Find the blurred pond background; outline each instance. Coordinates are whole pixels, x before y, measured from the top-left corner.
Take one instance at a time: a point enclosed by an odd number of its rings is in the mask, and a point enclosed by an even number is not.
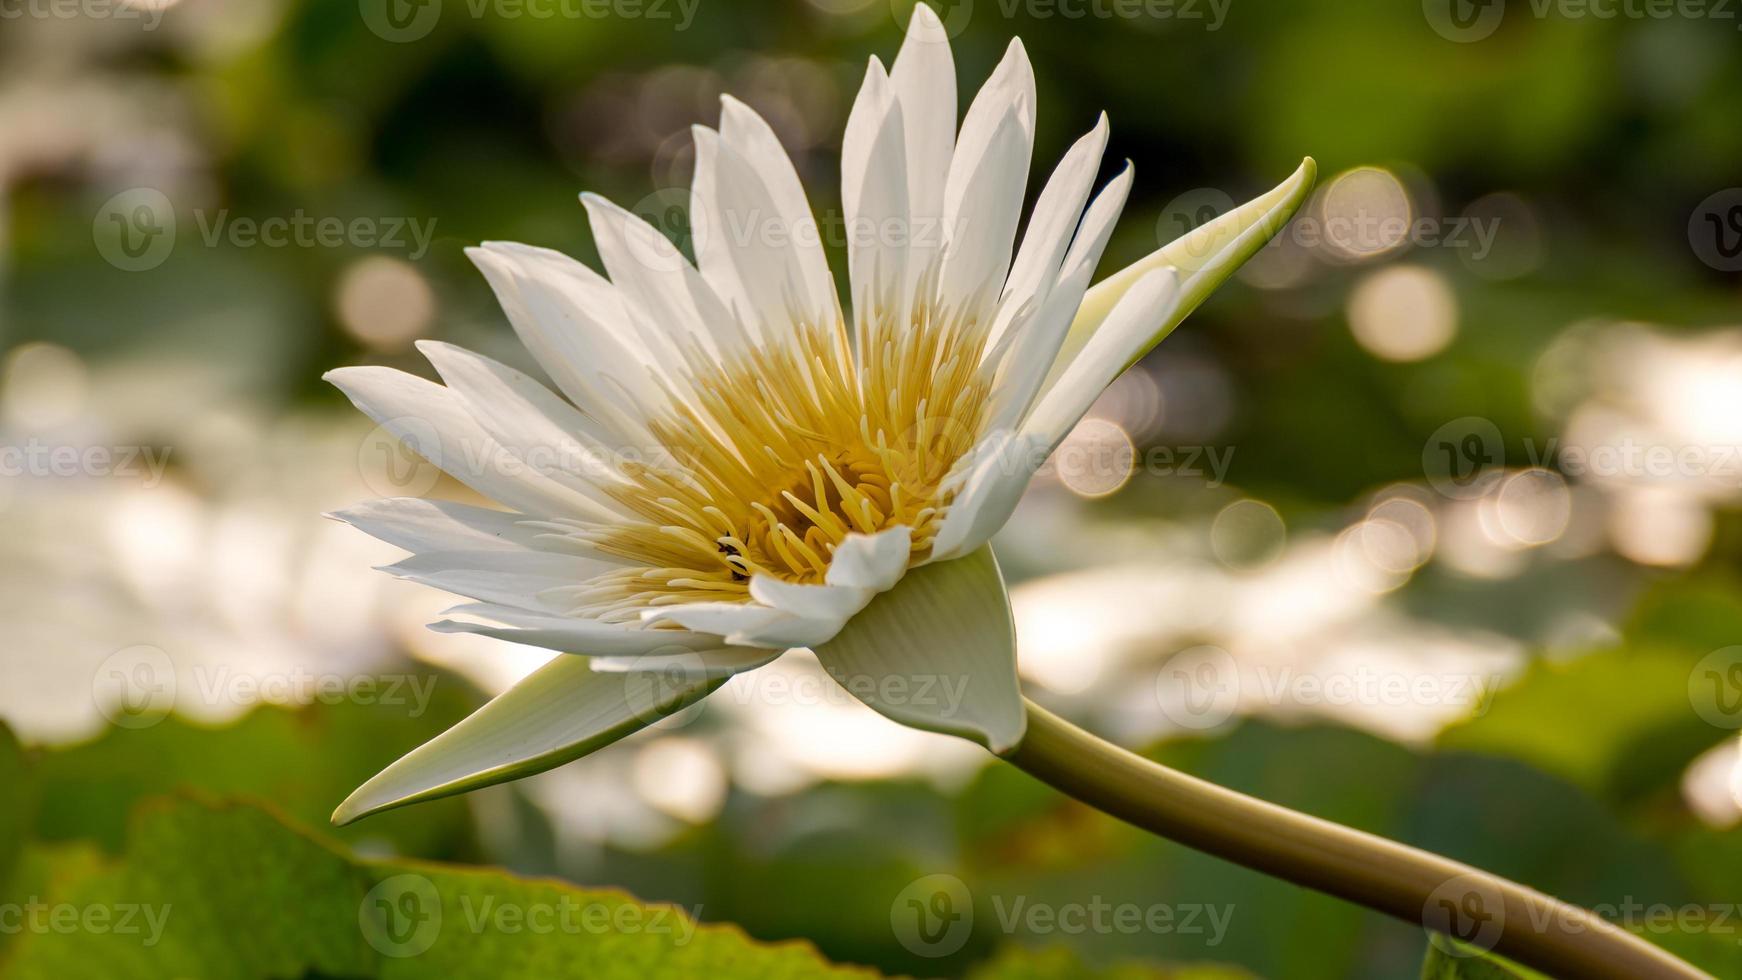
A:
[[[795,653],[656,728],[543,777],[330,830],[325,815],[357,783],[550,655],[424,627],[450,598],[370,570],[399,553],[319,515],[368,496],[466,493],[387,441],[318,376],[338,364],[387,363],[429,375],[411,340],[437,337],[531,368],[462,247],[496,238],[554,247],[596,263],[576,193],[603,192],[682,238],[693,123],[717,123],[719,94],[731,91],[768,116],[794,157],[819,212],[838,213],[838,136],[868,55],[894,56],[907,0],[425,0],[0,0],[0,717],[39,757],[43,788],[32,835],[116,848],[136,799],[181,786],[262,799],[366,852],[487,863],[684,904],[764,939],[809,938],[831,959],[926,975],[961,975],[1008,946],[1071,947],[1083,967],[1217,962],[1264,977],[1396,977],[1416,970],[1422,932],[1148,838],[1061,798],[964,743],[895,726],[830,687],[810,658]],[[1103,398],[1062,451],[1084,462],[1040,479],[996,544],[1012,585],[1028,692],[1083,725],[1221,783],[1467,860],[1586,905],[1698,908],[1741,901],[1742,555],[1742,24],[1718,7],[1614,8],[1454,0],[1376,4],[1266,0],[965,0],[944,8],[966,96],[1019,34],[1039,78],[1038,171],[1107,110],[1113,131],[1104,176],[1129,157],[1138,181],[1103,268],[1116,269],[1285,177],[1306,153],[1319,160],[1319,188],[1292,227]],[[1227,908],[1225,925],[1072,932],[1002,918],[1015,897],[1034,903]],[[903,889],[932,873],[959,877],[979,914],[970,936],[944,950],[891,926]],[[1742,954],[1734,925],[1652,933],[1717,971]]]

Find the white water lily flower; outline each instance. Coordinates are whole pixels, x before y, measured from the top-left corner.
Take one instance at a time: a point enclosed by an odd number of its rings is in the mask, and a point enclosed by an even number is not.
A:
[[[1091,197],[1109,131],[1104,117],[1071,147],[1045,184],[1016,247],[1034,136],[1035,82],[1021,42],[1014,42],[957,127],[954,61],[937,15],[920,4],[891,70],[872,58],[843,134],[842,183],[850,297],[844,314],[799,177],[766,121],[727,96],[718,130],[698,127],[690,214],[697,231],[694,264],[641,219],[591,194],[582,197],[608,278],[554,251],[498,242],[470,250],[520,337],[562,394],[487,358],[445,344],[421,344],[446,386],[380,367],[343,368],[327,375],[366,413],[505,511],[409,497],[371,502],[335,515],[414,554],[389,571],[474,600],[433,628],[478,633],[567,653],[367,782],[336,811],[336,821],[513,778],[572,760],[677,710],[789,648],[804,647],[869,706],[905,723],[973,738],[997,753],[1015,746],[1024,731],[1008,599],[986,542],[1008,518],[1029,479],[1110,382],[1154,345],[1292,216],[1313,181],[1310,158],[1282,186],[1088,288],[1132,181],[1129,165]]]

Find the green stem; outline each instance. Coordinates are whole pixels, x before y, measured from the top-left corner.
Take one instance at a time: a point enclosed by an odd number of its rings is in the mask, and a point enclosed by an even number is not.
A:
[[[1558,977],[1627,980],[1713,978],[1657,947],[1583,909],[1458,862],[1237,793],[1146,760],[1084,731],[1029,701],[1027,735],[1005,758],[1030,774],[1082,802],[1160,836],[1244,866],[1371,908],[1411,923],[1448,932]]]

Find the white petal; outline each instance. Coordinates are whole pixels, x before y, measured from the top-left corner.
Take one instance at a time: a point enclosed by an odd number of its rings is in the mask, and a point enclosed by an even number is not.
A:
[[[783,651],[739,647],[695,651],[691,653],[657,654],[620,657],[592,657],[589,662],[595,671],[610,673],[623,673],[635,671],[669,672],[679,677],[692,678],[720,678],[760,667],[778,657]]]
[[[446,501],[412,497],[400,497],[363,502],[328,515],[349,524],[382,541],[411,552],[505,549],[532,549],[541,530],[524,526],[525,515]]]
[[[931,555],[933,562],[960,558],[985,544],[1010,516],[1036,470],[1046,457],[1046,449],[1035,440],[1006,429],[997,431],[988,436],[976,447],[964,469],[953,475],[961,484],[933,541]]]
[[[894,99],[880,65],[874,59],[849,120],[843,144],[843,193],[855,333],[861,353],[866,345],[862,334],[875,315],[887,316],[893,323],[905,322],[907,315],[906,269],[911,223],[908,211],[905,138],[900,106]]]
[[[707,602],[665,606],[642,612],[646,623],[671,622],[695,631],[723,636],[727,644],[768,648],[804,647],[828,639],[839,627],[827,621],[810,619],[758,603]]]
[[[1003,582],[990,550],[983,548],[966,557],[912,569],[893,590],[881,594],[831,641],[813,649],[828,672],[872,708],[896,721],[923,729],[960,735],[1001,754],[1017,744],[1025,731],[1026,714],[1016,676],[1014,627]]]
[[[959,210],[973,180],[986,156],[993,151],[993,137],[1006,115],[1015,114],[1031,149],[1035,119],[1035,81],[1033,71],[1020,39],[1011,39],[1003,58],[977,94],[963,119],[946,179],[945,212]]]
[[[723,224],[717,192],[717,160],[721,143],[717,130],[698,125],[692,127],[695,158],[690,194],[689,216],[693,249],[699,273],[751,338],[761,339],[760,323],[735,267],[725,238],[714,231]]]
[[[1086,295],[1044,386],[1049,388],[1109,315],[1122,296],[1147,273],[1168,266],[1180,272],[1180,301],[1168,320],[1157,324],[1154,336],[1140,339],[1127,353],[1126,364],[1135,362],[1284,226],[1305,199],[1316,175],[1316,163],[1307,157],[1294,174],[1271,191],[1193,231],[1098,283]]]
[[[574,584],[596,576],[614,567],[604,562],[576,556],[542,551],[492,549],[472,551],[443,551],[419,553],[381,569],[398,577],[474,599],[549,613],[538,597],[541,592]]]
[[[1143,346],[1165,322],[1178,322],[1172,315],[1180,302],[1180,282],[1174,269],[1164,267],[1148,273],[1128,291],[1052,387],[1043,394],[1022,427],[1023,433],[1052,449],[1077,424],[1103,390],[1130,365],[1130,352]]]
[[[1176,273],[1166,268],[1150,273],[1128,292],[1081,354],[1073,360],[1058,383],[1047,390],[1017,433],[998,429],[976,448],[959,478],[961,484],[932,546],[933,560],[942,560],[969,552],[990,538],[1009,518],[1035,470],[1084,415],[1102,391],[1128,366],[1126,356],[1132,347],[1155,332],[1155,323],[1175,321],[1180,291]]]
[[[1092,273],[1102,254],[1126,202],[1134,179],[1132,166],[1128,160],[1126,165],[1097,195],[1085,213],[1061,265],[1059,276],[1063,279],[1077,269],[1085,267]]]
[[[606,624],[596,620],[533,612],[493,603],[473,603],[456,607],[448,613],[493,620],[489,622],[446,619],[431,624],[429,628],[442,633],[470,633],[572,653],[601,656],[638,656],[689,653],[721,646],[719,636],[665,628],[652,629],[638,624]]]
[[[1009,346],[1000,369],[987,429],[1015,428],[1053,373],[1060,348],[1133,184],[1130,163],[1097,195],[1089,207],[1063,259],[1059,273],[1038,310],[1024,322],[1013,325],[1013,333],[1004,339]]]
[[[658,356],[636,332],[616,288],[585,265],[552,250],[505,242],[488,242],[465,251],[490,284],[519,338],[561,391],[593,419],[608,427],[620,440],[646,437],[640,421],[648,410],[665,402],[661,381],[670,381],[664,364],[677,360],[669,349]]]
[[[968,311],[977,316],[987,316],[1003,290],[1021,211],[1030,158],[1031,138],[1018,110],[1012,107],[998,122],[965,182],[960,198],[947,202],[943,226],[947,237],[939,288],[940,299],[947,311]],[[964,164],[966,157],[958,152],[956,164]]]
[[[839,306],[833,279],[824,256],[820,232],[796,170],[770,125],[746,104],[729,95],[722,97],[721,140],[751,167],[765,190],[790,245],[785,249],[789,275],[794,281],[797,302],[813,322],[826,323],[836,320]]]
[[[1023,204],[1034,139],[1035,99],[1033,71],[1020,40],[1012,40],[1003,59],[978,93],[964,118],[947,175],[943,210],[946,256],[941,285],[943,303],[949,310],[961,309],[967,302],[988,303],[1002,292]]]
[[[1044,301],[1059,276],[1061,265],[1083,213],[1109,134],[1106,114],[1102,113],[1093,130],[1076,141],[1057,166],[1040,193],[1008,275],[999,318],[987,343],[995,346],[1011,318],[1024,304]]]
[[[955,71],[947,35],[935,12],[923,3],[915,5],[903,45],[891,68],[891,81],[903,115],[911,221],[908,275],[911,282],[923,273],[941,246],[944,192],[955,140],[957,96]]]
[[[785,216],[763,176],[752,162],[724,139],[712,140],[703,132],[697,134],[698,146],[711,145],[714,209],[705,222],[705,255],[718,256],[736,278],[747,306],[741,312],[766,344],[784,343],[794,338],[794,328],[799,322],[832,323],[835,305],[831,287],[826,302],[810,281],[811,273],[800,259],[802,239],[816,236],[815,222],[807,216],[797,220]]]
[[[886,70],[879,59],[872,55],[868,61],[866,73],[849,113],[842,137],[842,172],[841,195],[845,213],[850,216],[858,210],[860,189],[870,173],[869,161],[872,148],[887,118],[889,110],[897,103]],[[905,149],[902,162],[905,169]]]
[[[760,574],[752,577],[750,588],[751,595],[759,603],[811,622],[816,633],[827,631],[830,635],[870,601],[875,592],[869,589],[827,584],[795,584]]]
[[[681,357],[690,358],[698,353],[716,359],[741,349],[747,342],[727,308],[706,281],[664,234],[641,218],[595,194],[585,193],[580,196],[587,211],[598,251],[614,286],[621,292],[632,319],[644,336],[664,336]]]
[[[626,447],[605,445],[586,432],[593,427],[576,409],[522,373],[483,356],[452,345],[431,341],[418,341],[418,346],[476,421],[496,441],[537,472],[585,496],[609,513],[627,516],[628,511],[601,489],[622,483],[615,454]]]
[[[424,458],[483,495],[529,515],[605,518],[610,514],[588,499],[527,468],[488,436],[448,389],[404,372],[384,367],[344,367],[327,372],[323,378],[341,389],[359,409]]]
[[[663,674],[646,672],[616,675],[595,672],[584,657],[559,656],[444,733],[393,763],[350,795],[333,814],[334,823],[345,824],[369,814],[415,802],[455,794],[543,771],[593,752],[705,696],[723,681],[699,677],[674,688]]]
[[[645,622],[672,622],[694,630],[726,636],[727,643],[772,648],[811,646],[829,640],[879,593],[895,585],[906,570],[911,548],[911,530],[902,525],[871,535],[849,534],[836,549],[824,584],[796,584],[763,575],[751,577],[751,603],[694,603],[659,607],[642,613]]]
[[[883,591],[894,586],[906,569],[911,553],[912,534],[908,527],[899,525],[871,535],[850,533],[836,549],[831,559],[825,582],[831,585]]]

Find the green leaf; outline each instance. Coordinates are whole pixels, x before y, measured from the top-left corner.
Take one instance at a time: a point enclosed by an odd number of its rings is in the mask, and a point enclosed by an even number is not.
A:
[[[1092,969],[1074,952],[1062,946],[1043,950],[1029,950],[1009,945],[997,955],[969,972],[969,980],[1252,980],[1254,975],[1240,968],[1218,964],[1159,965],[1135,962],[1123,962],[1101,969]]]
[[[1422,980],[1549,980],[1543,974],[1515,964],[1498,956],[1435,934],[1430,939],[1421,974]]]
[[[269,798],[293,818],[309,824],[324,822],[337,801],[385,765],[464,718],[484,699],[464,681],[440,672],[416,675],[417,683],[429,685],[427,700],[385,695],[369,705],[350,700],[299,708],[263,706],[222,727],[207,727],[173,715],[146,729],[111,729],[92,742],[39,754],[32,765],[41,798],[33,824],[41,840],[89,839],[111,852],[119,852],[125,840],[127,818],[138,801],[189,786],[216,795]],[[338,834],[342,840],[389,844],[401,853],[448,854],[469,849],[472,837],[470,812],[461,800],[420,808],[416,813],[392,814]]]
[[[580,758],[699,700],[725,681],[685,671],[675,678],[663,672],[602,673],[593,671],[586,657],[563,655],[557,657],[447,731],[404,756],[358,788],[333,812],[333,823],[344,825],[367,815],[421,801],[452,795],[538,773]]]
[[[17,859],[8,880],[0,880],[0,902],[19,907],[19,915],[24,912],[23,905],[41,897],[62,894],[103,869],[104,857],[99,849],[86,843],[26,846],[26,839],[20,838],[17,842]],[[13,913],[8,912],[8,928],[0,929],[0,977],[9,975],[5,969],[7,948],[34,923],[12,918]]]
[[[23,750],[8,727],[0,722],[0,785],[7,789],[0,799],[0,890],[6,887],[19,860],[27,829],[32,821],[35,802],[35,784],[27,775]]]
[[[344,856],[339,851],[294,833],[262,811],[243,807],[208,808],[187,802],[159,799],[142,808],[127,840],[125,861],[73,877],[69,885],[38,896],[46,909],[107,916],[107,923],[76,928],[26,927],[19,933],[6,973],[11,980],[73,976],[233,978],[366,975],[372,956],[356,934],[355,912],[346,908],[366,890]]]
[[[90,854],[34,851],[41,859],[78,865],[40,898],[47,908],[106,911],[99,927],[22,929],[6,967],[7,978],[198,976],[204,980],[316,976],[381,978],[487,976],[514,980],[573,976],[602,980],[704,976],[774,978],[869,976],[869,971],[833,966],[803,943],[758,944],[731,926],[700,925],[682,909],[642,904],[619,892],[581,889],[551,881],[528,880],[499,871],[360,860],[254,806],[161,799],[146,804],[131,827],[124,861],[93,870]]]
[[[1674,785],[1687,763],[1721,739],[1724,733],[1701,720],[1689,703],[1689,676],[1697,657],[1681,650],[1615,648],[1589,653],[1569,663],[1536,662],[1517,682],[1499,692],[1483,714],[1447,729],[1438,739],[1439,748],[1514,757],[1570,781],[1603,798],[1624,803]]]
[[[1016,675],[1014,624],[1003,579],[988,545],[970,555],[911,569],[894,588],[877,596],[833,639],[813,650],[826,670],[860,700],[891,719],[917,728],[969,738],[998,754],[1018,744],[1025,730],[1026,716]]]

